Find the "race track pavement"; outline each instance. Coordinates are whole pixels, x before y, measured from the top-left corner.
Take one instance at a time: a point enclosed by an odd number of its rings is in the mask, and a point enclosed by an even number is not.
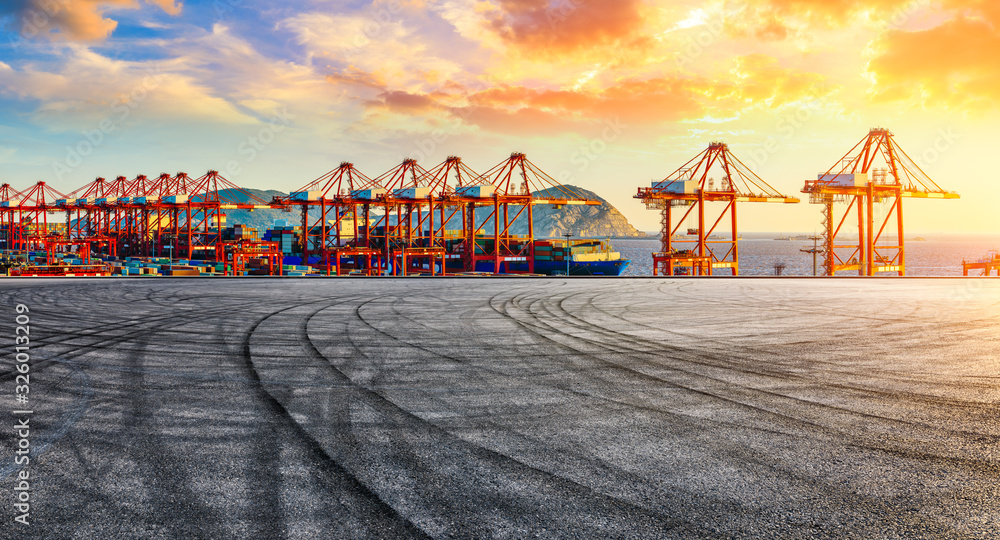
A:
[[[31,526],[14,523],[17,437],[10,420],[0,426],[0,538],[989,538],[1000,537],[1000,407],[1000,280],[622,279],[171,279],[2,281],[3,324],[0,407],[6,419],[14,409],[13,341],[16,303],[31,308]]]

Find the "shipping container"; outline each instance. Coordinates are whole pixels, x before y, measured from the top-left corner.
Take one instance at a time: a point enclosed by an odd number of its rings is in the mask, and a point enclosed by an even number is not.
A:
[[[699,187],[699,182],[696,180],[679,180],[674,182],[664,181],[657,181],[652,183],[652,188],[658,191],[675,194],[696,194]]]
[[[302,191],[298,192],[290,192],[290,199],[294,201],[318,201],[322,196],[322,191]]]
[[[163,202],[169,204],[187,204],[189,200],[189,196],[186,194],[175,194],[164,197]]]
[[[412,187],[408,188],[397,189],[393,193],[394,196],[399,198],[414,199],[425,199],[429,197],[430,193],[430,188],[426,187]]]
[[[868,184],[868,173],[848,174],[821,174],[818,175],[818,180],[822,182],[828,182],[831,186],[838,187],[866,187]]]
[[[357,190],[351,191],[351,197],[364,200],[374,200],[383,195],[385,196],[386,190],[382,188],[370,188],[372,189],[361,190]]]
[[[480,185],[476,186],[461,186],[456,188],[456,194],[460,196],[480,198],[492,198],[496,190],[495,186],[491,185]]]

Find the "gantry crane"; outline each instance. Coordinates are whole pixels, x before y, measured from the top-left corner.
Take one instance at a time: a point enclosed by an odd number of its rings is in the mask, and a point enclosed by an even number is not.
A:
[[[15,249],[16,228],[19,224],[16,220],[16,210],[20,203],[17,197],[17,190],[7,183],[0,185],[0,246],[4,249]]]
[[[140,175],[130,181],[123,175],[108,183],[103,177],[65,195],[40,182],[22,193],[5,184],[0,187],[0,237],[6,249],[33,249],[41,246],[40,238],[30,238],[33,227],[48,232],[48,215],[62,215],[67,228],[59,240],[65,244],[93,246],[93,252],[127,256],[164,256],[194,258],[195,254],[227,256],[221,232],[224,210],[302,207],[304,257],[319,254],[328,273],[340,270],[343,259],[353,259],[352,269],[379,275],[384,266],[398,260],[393,270],[403,275],[412,270],[447,273],[449,261],[462,263],[460,267],[473,272],[479,262],[494,272],[531,272],[533,268],[533,205],[600,204],[570,190],[536,167],[519,152],[481,176],[453,156],[428,171],[411,159],[372,180],[347,163],[289,195],[265,202],[238,188],[214,170],[195,180],[184,173],[164,174],[154,178]],[[528,235],[513,235],[513,227],[519,218],[528,223]],[[448,226],[460,221],[462,230],[448,230]],[[545,191],[545,197],[535,196],[532,191]],[[476,209],[490,209],[477,215]]]
[[[488,181],[464,163],[460,157],[450,155],[446,160],[426,173],[421,183],[427,186],[431,193],[443,201],[438,206],[438,217],[429,216],[428,228],[433,231],[429,240],[429,247],[449,248],[465,239],[462,230],[447,230],[448,225],[457,219],[462,225],[467,222],[466,213],[468,200],[463,198],[469,194],[480,194]]]
[[[384,194],[376,198],[384,211],[383,215],[372,227],[383,232],[378,240],[379,247],[383,252],[386,261],[400,259],[400,264],[394,265],[395,273],[404,273],[402,266],[402,252],[417,245],[423,234],[421,229],[425,213],[433,219],[434,195],[424,183],[425,178],[428,171],[419,165],[415,159],[404,159],[399,165],[374,179],[375,184],[384,189]],[[395,213],[394,224],[392,218]]]
[[[810,195],[810,203],[823,205],[824,274],[832,277],[839,271],[857,271],[860,276],[873,276],[877,273],[892,272],[904,277],[906,268],[903,209],[903,198],[959,199],[958,193],[942,190],[895,141],[893,133],[883,128],[874,129],[837,163],[814,181],[806,181],[802,192]],[[852,213],[857,213],[858,241],[841,240],[844,227]],[[888,210],[883,219],[875,221],[875,203],[888,203]],[[840,218],[835,212],[835,203],[849,203]],[[895,221],[895,238],[890,235]]]
[[[476,271],[479,260],[495,274],[499,274],[506,263],[507,273],[514,273],[513,269],[523,268],[528,273],[534,273],[534,240],[533,207],[537,205],[583,205],[598,206],[602,203],[564,186],[533,163],[522,153],[514,152],[505,160],[482,175],[485,182],[462,189],[456,198],[467,203],[464,250],[463,256],[467,270]],[[527,225],[527,235],[520,236],[513,234],[514,223],[522,217]],[[476,206],[484,206],[491,211],[481,219],[475,213]],[[537,197],[533,193],[543,191],[551,196]],[[485,229],[492,222],[490,233]]]
[[[43,249],[42,238],[48,236],[49,225],[48,214],[57,211],[54,207],[55,201],[66,196],[42,182],[38,182],[33,186],[21,192],[10,194],[10,198],[0,202],[3,211],[10,214],[9,222],[12,226],[8,236],[7,246],[12,249],[33,250]]]
[[[319,256],[328,274],[335,272],[339,275],[343,258],[349,258],[354,261],[354,269],[363,270],[370,275],[382,272],[378,252],[370,248],[371,238],[370,224],[371,205],[385,192],[375,181],[361,172],[351,162],[342,162],[338,168],[325,174],[286,196],[276,197],[272,204],[276,207],[300,206],[302,215],[302,252],[304,262],[314,255]]]
[[[677,268],[687,268],[694,275],[712,275],[715,269],[730,269],[733,275],[739,274],[739,259],[737,217],[737,203],[743,202],[800,203],[798,198],[782,195],[731,153],[724,142],[712,142],[707,149],[662,180],[654,182],[650,188],[640,188],[635,198],[643,200],[647,208],[661,210],[661,252],[653,254],[655,275],[662,273],[673,277]],[[723,205],[718,215],[710,212],[710,203],[719,203]],[[690,225],[696,220],[697,227],[688,227],[686,238],[679,237],[679,233],[685,225]],[[675,210],[682,214],[676,219]]]

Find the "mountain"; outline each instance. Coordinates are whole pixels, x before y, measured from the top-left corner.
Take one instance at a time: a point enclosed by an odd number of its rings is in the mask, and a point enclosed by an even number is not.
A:
[[[286,220],[296,226],[301,226],[301,211],[299,207],[289,207],[291,211],[287,212],[279,209],[237,210],[227,210],[223,212],[227,215],[226,223],[228,227],[236,224],[240,224],[257,229],[261,235],[267,230],[273,228],[275,220]],[[241,188],[246,192],[266,202],[270,202],[275,196],[284,196],[288,193],[274,190],[262,190],[247,188]],[[247,195],[236,190],[226,189],[219,192],[221,199],[235,202],[248,203],[252,200]]]
[[[539,238],[560,236],[567,233],[580,237],[647,237],[646,233],[637,230],[616,208],[594,192],[571,185],[564,186],[574,192],[593,200],[599,200],[603,204],[595,206],[568,205],[558,209],[550,205],[540,205],[533,208],[535,236]],[[566,197],[556,187],[534,192],[536,197]],[[524,231],[515,234],[526,234],[526,224],[515,223],[516,227],[523,226]]]

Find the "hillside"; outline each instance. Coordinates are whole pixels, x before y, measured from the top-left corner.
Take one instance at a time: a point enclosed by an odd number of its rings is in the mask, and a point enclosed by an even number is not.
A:
[[[287,220],[296,225],[301,225],[301,211],[294,206],[290,212],[276,209],[260,210],[226,210],[227,220],[227,225],[231,226],[238,223],[250,227],[256,228],[261,233],[273,227],[274,220]],[[242,188],[247,192],[269,203],[276,196],[288,195],[282,191],[271,190],[266,191],[248,188]],[[249,202],[249,198],[235,190],[224,190],[219,192],[221,198],[242,202]]]
[[[594,192],[574,186],[565,186],[577,193],[602,202],[601,206],[583,206],[571,205],[557,209],[551,205],[536,206],[534,210],[535,237],[557,237],[567,233],[580,237],[647,237],[646,233],[637,230],[616,208]],[[553,188],[534,193],[538,197],[560,196],[560,192]],[[526,223],[523,230],[526,232]]]

